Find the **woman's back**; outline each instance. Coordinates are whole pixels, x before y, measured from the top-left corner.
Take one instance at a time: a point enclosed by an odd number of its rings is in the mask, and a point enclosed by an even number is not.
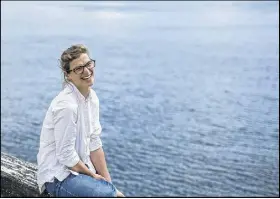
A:
[[[75,97],[74,98],[73,93],[69,92],[69,88],[65,87],[52,101],[48,109],[45,117],[43,122],[40,139],[40,146],[39,151],[37,157],[38,166],[37,181],[40,188],[44,182],[53,180],[54,176],[59,178],[61,175],[61,173],[66,173],[60,178],[63,178],[66,174],[70,172],[65,165],[61,164],[58,159],[56,153],[56,146],[54,130],[55,126],[55,118],[58,114],[59,110],[66,109],[72,110],[73,114],[77,116],[77,108],[78,108]]]

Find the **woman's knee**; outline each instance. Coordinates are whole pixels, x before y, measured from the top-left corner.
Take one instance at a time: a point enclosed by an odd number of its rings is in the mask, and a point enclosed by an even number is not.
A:
[[[117,195],[117,190],[113,184],[104,180],[98,180],[100,184],[101,185],[97,186],[95,191],[98,192],[99,197],[116,197]]]

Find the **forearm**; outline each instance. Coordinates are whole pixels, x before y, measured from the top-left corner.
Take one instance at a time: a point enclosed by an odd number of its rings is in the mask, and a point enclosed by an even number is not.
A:
[[[81,161],[79,161],[76,165],[70,168],[71,170],[79,173],[84,174],[89,176],[94,177],[94,173],[88,169],[88,167]]]
[[[108,170],[105,158],[105,154],[102,147],[99,148],[99,149],[90,152],[90,157],[91,161],[95,168],[98,174],[104,177],[107,181],[111,182],[111,178]]]

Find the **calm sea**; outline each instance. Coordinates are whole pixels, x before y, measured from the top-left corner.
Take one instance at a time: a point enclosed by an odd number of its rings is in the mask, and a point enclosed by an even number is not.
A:
[[[76,43],[82,43],[88,46],[91,51],[92,58],[96,59],[96,78],[94,88],[100,100],[101,122],[103,129],[102,138],[110,172],[115,185],[128,196],[182,196],[186,197],[205,196],[278,196],[279,192],[279,23],[279,2],[157,2],[74,2],[7,2],[1,2],[1,150],[22,159],[36,163],[41,126],[47,109],[51,101],[59,92],[62,86],[62,74],[58,66],[58,60],[63,50]]]

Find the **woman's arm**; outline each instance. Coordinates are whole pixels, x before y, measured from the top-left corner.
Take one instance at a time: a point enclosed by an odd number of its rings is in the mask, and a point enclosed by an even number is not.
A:
[[[95,168],[98,174],[104,177],[107,181],[111,182],[111,178],[109,172],[107,168],[107,166],[105,158],[105,154],[102,147],[101,147],[96,150],[90,152],[90,157],[91,161]],[[117,197],[126,197],[121,192],[117,189]]]
[[[76,116],[75,109],[68,104],[64,102],[59,102],[57,106],[53,108],[54,124],[54,133],[56,148],[56,155],[59,162],[72,170],[76,172],[85,174],[98,179],[105,179],[101,176],[96,174],[89,170],[86,166],[80,159],[75,149],[76,133]]]
[[[111,182],[111,178],[108,170],[105,158],[105,154],[102,147],[101,147],[96,150],[90,152],[90,157],[91,161],[95,168],[98,174],[104,177],[107,181]]]
[[[96,174],[89,170],[87,166],[81,161],[79,161],[76,165],[70,168],[73,171],[87,175],[97,179],[101,179],[106,180],[103,176]]]

